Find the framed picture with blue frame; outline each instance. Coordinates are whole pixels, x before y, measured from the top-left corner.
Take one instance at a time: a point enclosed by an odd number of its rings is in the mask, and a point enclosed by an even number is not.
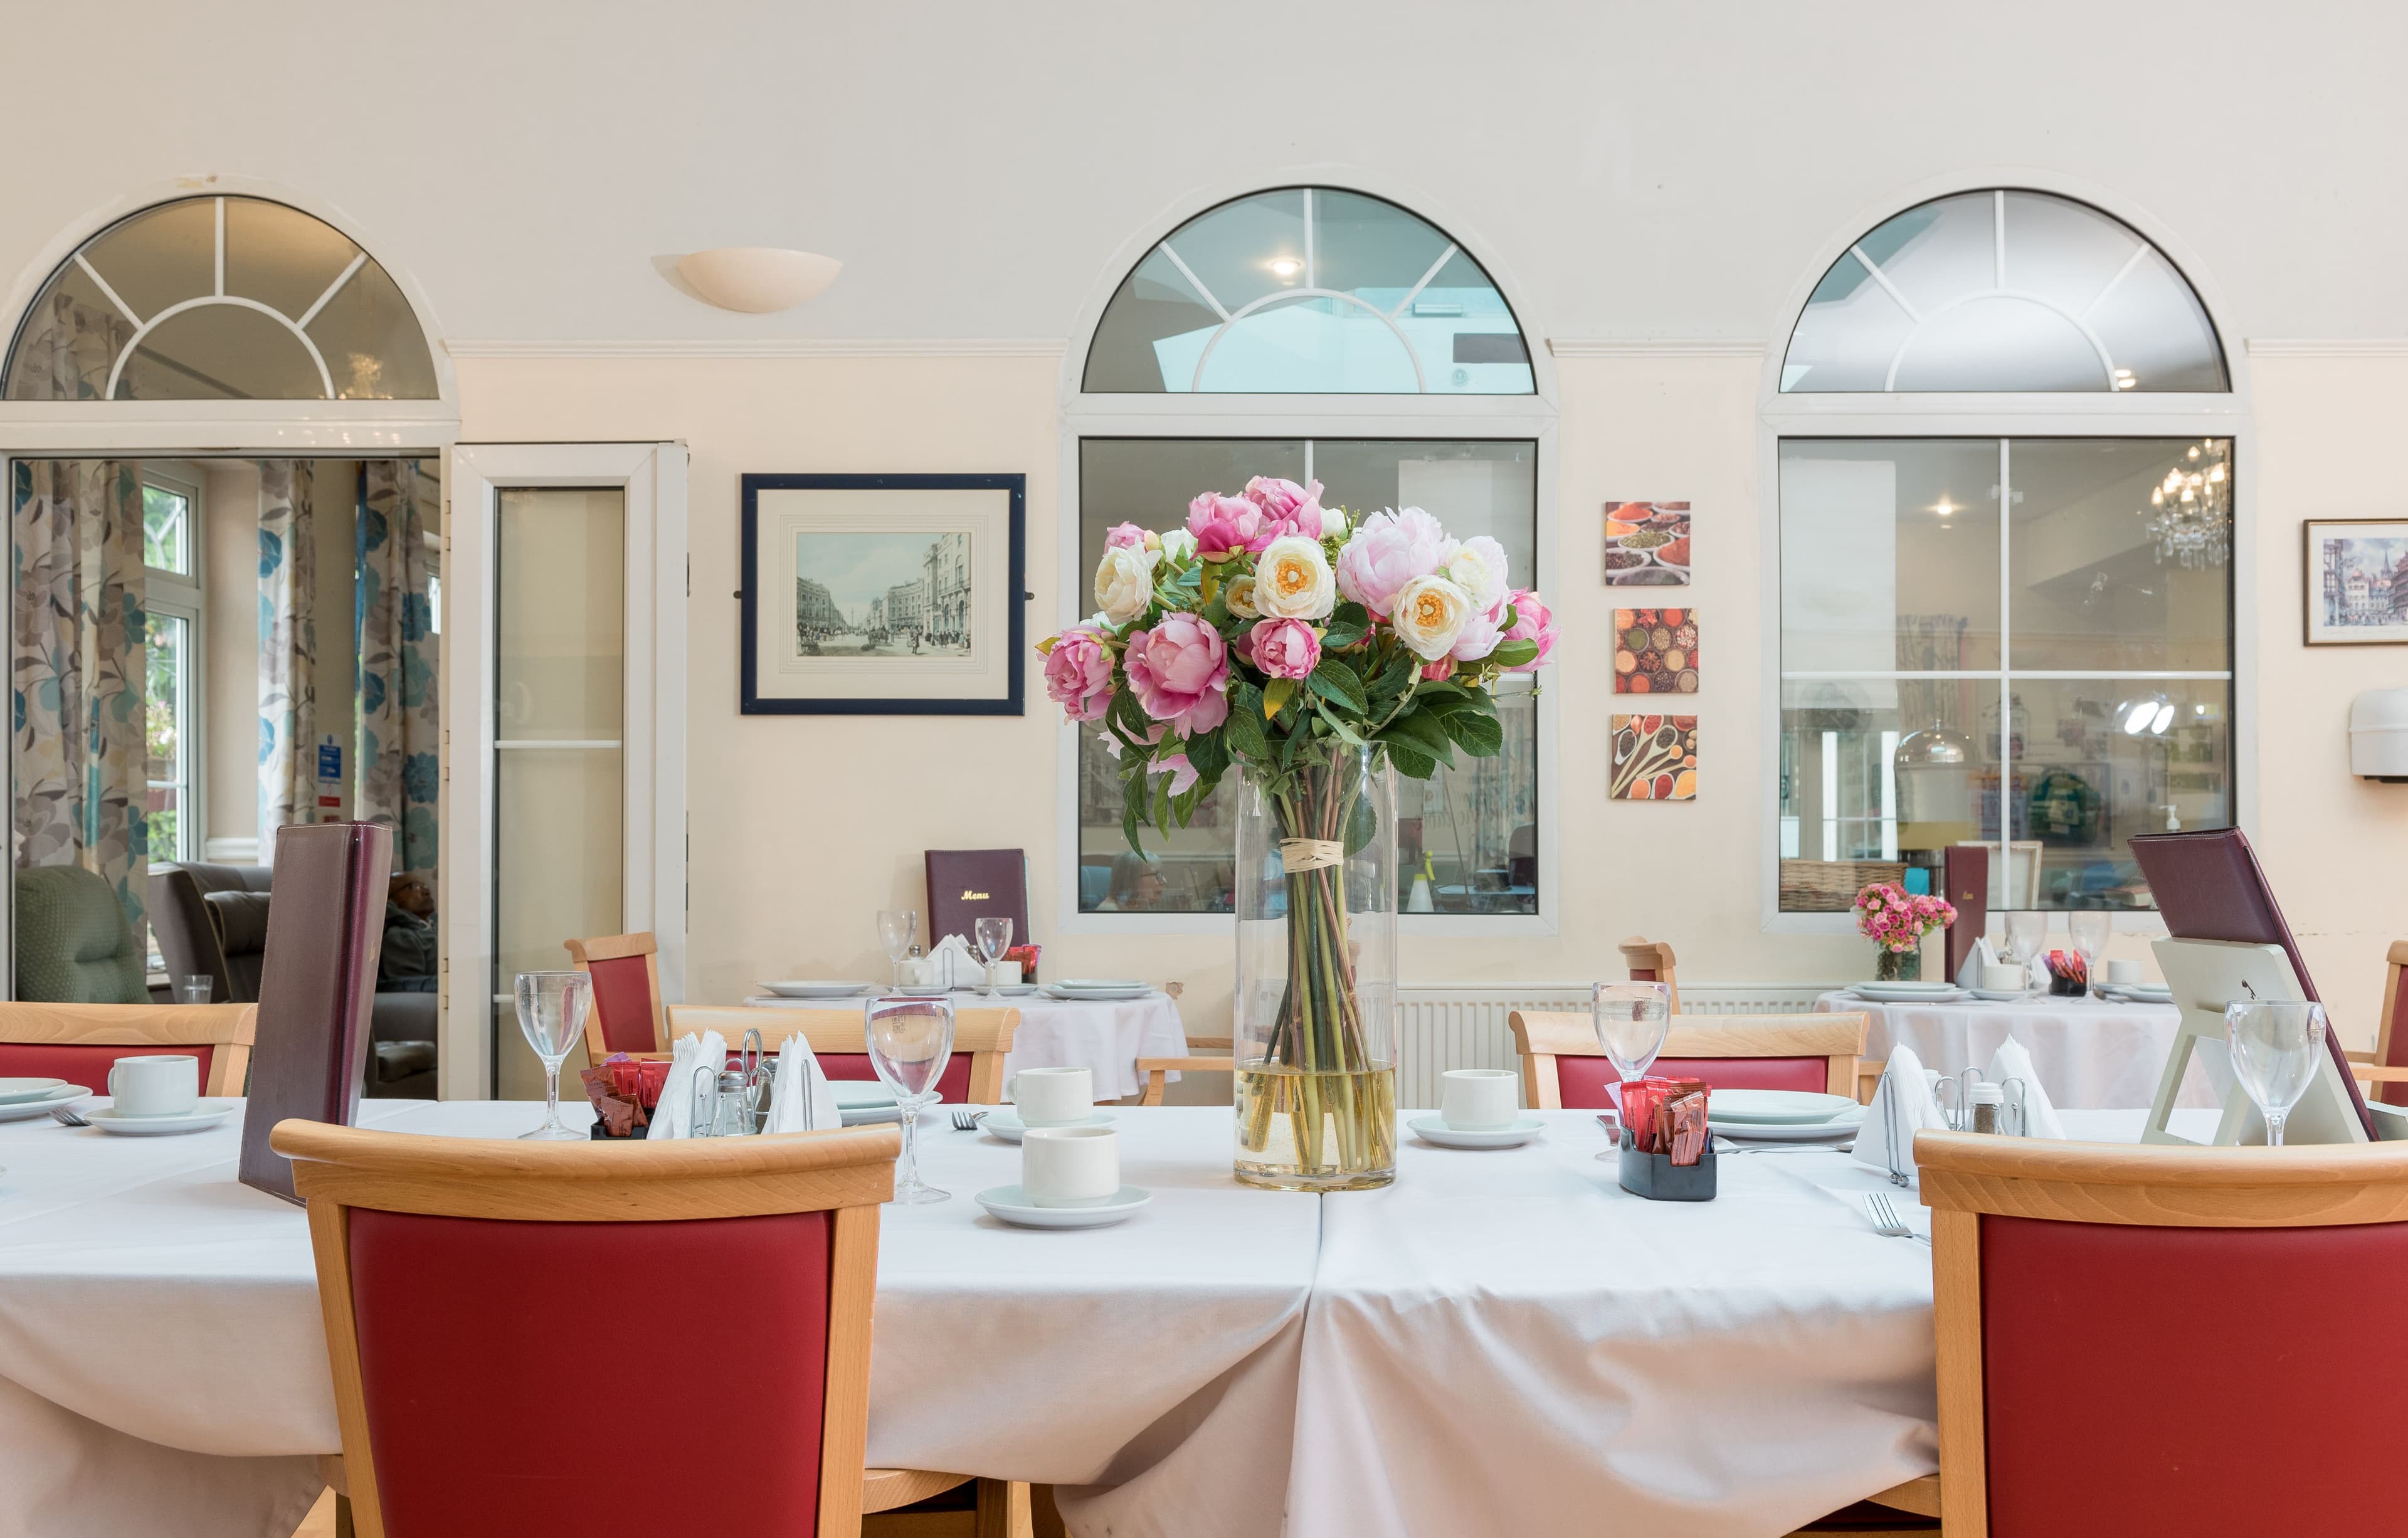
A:
[[[1025,662],[1025,476],[1018,474],[907,475],[750,474],[741,477],[741,710],[742,714],[1023,715]]]

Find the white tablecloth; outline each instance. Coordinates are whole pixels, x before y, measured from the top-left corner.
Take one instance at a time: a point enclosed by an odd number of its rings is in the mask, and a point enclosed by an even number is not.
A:
[[[1087,1065],[1094,1074],[1094,1094],[1100,1100],[1121,1099],[1140,1093],[1145,1083],[1133,1065],[1138,1059],[1188,1056],[1184,1028],[1173,1000],[1157,990],[1138,998],[1121,1001],[1063,1001],[1041,994],[999,997],[995,1003],[1017,1008],[1022,1016],[1005,1063],[1006,1075],[1026,1068]],[[832,1008],[831,1002],[757,996],[745,999],[746,1004],[815,1008]],[[957,992],[952,996],[956,1009],[984,1006],[985,1001],[974,993]]]
[[[1319,1198],[1243,1190],[1229,1177],[1230,1116],[1225,1108],[1172,1107],[1121,1113],[1125,1178],[1156,1192],[1153,1207],[1125,1224],[1091,1233],[1011,1230],[986,1217],[971,1196],[1018,1179],[1018,1149],[930,1118],[919,1138],[927,1178],[956,1194],[944,1204],[884,1209],[867,1454],[872,1463],[1107,1488],[1064,1492],[1067,1513],[1081,1529],[1135,1535],[1275,1532],[1288,1459],[1297,1351],[1319,1233]],[[0,1535],[218,1534],[286,1538],[321,1487],[309,1455],[339,1447],[304,1214],[236,1181],[238,1118],[209,1133],[133,1140],[35,1120],[0,1128]],[[512,1135],[540,1120],[538,1106],[508,1103],[370,1102],[365,1124],[456,1135]]]
[[[1878,1063],[1902,1040],[1926,1066],[1952,1075],[1968,1065],[1985,1071],[1997,1047],[2012,1033],[2027,1047],[2052,1101],[2060,1110],[2151,1105],[2181,1018],[2174,1004],[2112,1004],[2095,999],[2038,996],[2013,1002],[1964,1001],[1937,1004],[1879,1004],[1834,990],[1817,998],[1817,1011],[1862,1012],[1869,1016],[1865,1061]],[[2216,1104],[2201,1068],[2194,1061],[2177,1104],[2193,1107]]]

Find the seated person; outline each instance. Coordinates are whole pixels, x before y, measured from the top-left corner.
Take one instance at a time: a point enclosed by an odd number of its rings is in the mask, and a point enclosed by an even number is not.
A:
[[[433,919],[435,905],[433,889],[423,877],[407,874],[394,876],[390,883],[378,984],[378,991],[437,992],[437,933]]]
[[[1150,912],[1162,908],[1167,882],[1157,859],[1133,850],[1125,850],[1116,857],[1111,867],[1108,895],[1096,911],[1114,912]]]

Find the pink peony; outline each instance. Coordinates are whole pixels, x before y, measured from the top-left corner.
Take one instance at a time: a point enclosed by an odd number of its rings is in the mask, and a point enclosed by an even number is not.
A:
[[[1340,593],[1383,619],[1391,616],[1398,592],[1410,581],[1435,574],[1453,552],[1454,544],[1435,518],[1417,507],[1374,513],[1366,518],[1339,555],[1337,579]]]
[[[1197,782],[1200,776],[1183,752],[1158,759],[1149,767],[1149,775],[1168,771],[1173,776],[1168,790],[1172,795],[1180,794]]]
[[[1068,721],[1091,721],[1103,719],[1112,695],[1113,659],[1097,628],[1085,624],[1072,626],[1061,634],[1044,662],[1045,685],[1049,697],[1064,707]]]
[[[1548,661],[1558,635],[1558,625],[1555,616],[1539,595],[1528,590],[1518,590],[1511,594],[1510,602],[1515,612],[1515,623],[1505,632],[1505,638],[1534,640],[1539,649],[1532,661],[1508,671],[1532,673]]]
[[[1308,623],[1296,619],[1266,619],[1254,625],[1247,636],[1250,660],[1268,676],[1300,680],[1311,675],[1320,660],[1321,641]]]
[[[1207,491],[1192,501],[1185,526],[1197,540],[1198,558],[1208,561],[1221,560],[1236,552],[1260,553],[1282,531],[1258,505],[1243,497],[1227,497]]]
[[[1107,532],[1106,548],[1111,548],[1134,547],[1142,548],[1146,544],[1147,531],[1132,522],[1125,522],[1111,529]]]
[[[1249,480],[1242,494],[1281,525],[1283,533],[1296,533],[1316,540],[1322,536],[1324,513],[1319,502],[1323,485],[1316,479],[1308,489],[1289,480],[1256,476]]]
[[[1184,737],[1214,730],[1226,719],[1227,650],[1217,632],[1193,613],[1177,612],[1167,615],[1154,630],[1137,633],[1128,639],[1123,662],[1129,683],[1145,713]]]
[[[1450,660],[1474,663],[1487,657],[1505,637],[1500,625],[1506,605],[1500,598],[1489,610],[1472,616],[1466,623],[1450,652]]]
[[[1421,678],[1426,681],[1441,681],[1451,676],[1456,670],[1456,663],[1454,658],[1449,657],[1424,664],[1420,670]]]

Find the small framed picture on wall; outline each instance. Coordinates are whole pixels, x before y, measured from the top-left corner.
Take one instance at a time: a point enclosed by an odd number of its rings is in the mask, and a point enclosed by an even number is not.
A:
[[[2305,524],[2304,594],[2304,642],[2308,645],[2408,644],[2408,520],[2308,520]]]
[[[741,713],[750,714],[1023,715],[1025,477],[1019,475],[764,475],[741,477]]]

